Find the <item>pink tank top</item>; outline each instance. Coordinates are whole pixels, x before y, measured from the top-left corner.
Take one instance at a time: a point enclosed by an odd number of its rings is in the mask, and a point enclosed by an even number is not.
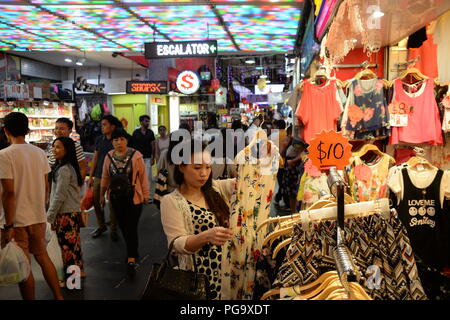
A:
[[[434,94],[434,83],[432,78],[424,80],[419,90],[415,93],[406,93],[400,79],[395,79],[395,94],[394,98],[397,102],[406,104],[407,109],[411,110],[408,116],[408,126],[404,127],[392,127],[392,133],[390,139],[390,144],[397,144],[400,142],[416,144],[424,143],[428,143],[433,145],[442,144],[443,140],[441,129],[440,115]]]
[[[303,91],[299,105],[296,111],[296,114],[299,119],[304,125],[303,140],[307,143],[323,130],[336,130],[337,119],[342,111],[340,105],[337,100],[337,89],[335,80],[330,80],[324,87],[317,86],[309,82],[309,80],[304,82]]]

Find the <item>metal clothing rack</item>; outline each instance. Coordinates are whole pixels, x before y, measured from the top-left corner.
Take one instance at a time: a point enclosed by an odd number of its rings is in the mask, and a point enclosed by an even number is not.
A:
[[[338,273],[344,288],[348,282],[356,282],[357,280],[356,266],[354,265],[352,257],[345,243],[344,219],[345,215],[345,203],[344,199],[345,189],[345,183],[342,178],[338,173],[336,167],[331,167],[329,171],[327,182],[331,192],[335,197],[337,201],[337,244],[334,252],[334,256]]]

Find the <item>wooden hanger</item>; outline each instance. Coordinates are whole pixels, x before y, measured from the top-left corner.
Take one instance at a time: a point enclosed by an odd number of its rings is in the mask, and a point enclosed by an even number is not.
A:
[[[280,250],[290,244],[292,240],[292,238],[289,238],[282,241],[282,242],[278,244],[274,251],[272,255],[272,259],[275,259]]]
[[[307,213],[311,222],[325,220],[335,220],[337,215],[335,207],[328,207],[324,208],[318,209],[308,211],[308,210],[301,211],[299,214],[293,215],[295,218],[283,221],[288,223],[286,227],[273,232],[266,236],[263,243],[263,246],[273,242],[276,239],[283,236],[290,235],[293,231],[294,224],[303,223],[301,216]],[[344,218],[349,218],[357,216],[365,216],[378,213],[390,214],[389,203],[389,199],[383,198],[382,199],[364,202],[346,204],[345,207],[346,213]]]
[[[409,75],[416,79],[416,80],[421,81],[429,78],[423,74],[419,69],[415,68],[407,68],[399,77],[399,79],[404,80]]]
[[[367,68],[363,70],[356,74],[354,78],[360,80],[362,80],[363,77],[368,77],[368,79],[373,79],[378,78],[377,74],[372,71],[371,69]]]
[[[413,156],[415,157],[412,157],[406,162],[409,167],[412,168],[416,168],[420,165],[428,167],[430,169],[437,170],[438,168],[434,166],[426,159],[422,157],[417,156]]]
[[[352,153],[352,156],[358,157],[360,158],[366,154],[367,152],[372,151],[381,156],[386,157],[386,156],[389,157],[389,161],[394,164],[396,163],[395,159],[387,154],[382,152],[378,149],[378,147],[373,144],[365,144],[356,152]]]

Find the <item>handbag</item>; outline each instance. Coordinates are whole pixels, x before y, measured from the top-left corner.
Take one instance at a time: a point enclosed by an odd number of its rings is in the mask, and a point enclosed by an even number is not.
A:
[[[170,244],[168,253],[161,264],[154,264],[143,293],[140,300],[208,300],[211,296],[209,286],[209,282],[206,275],[198,273],[197,267],[194,254],[192,255],[194,271],[188,270],[174,269],[170,261],[170,257],[176,237]]]
[[[160,209],[160,204],[161,198],[165,195],[169,193],[167,189],[167,181],[168,175],[169,173],[167,169],[161,169],[158,174],[157,181],[156,181],[154,198],[153,202],[158,209]]]

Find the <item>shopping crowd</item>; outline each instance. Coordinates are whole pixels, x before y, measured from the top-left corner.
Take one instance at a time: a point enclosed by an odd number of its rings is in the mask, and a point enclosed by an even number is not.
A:
[[[230,194],[238,171],[233,159],[253,138],[258,128],[264,129],[268,137],[275,142],[283,159],[277,176],[279,188],[275,198],[275,205],[280,214],[295,212],[298,208],[295,200],[298,187],[294,185],[301,171],[303,145],[292,137],[292,126],[287,127],[284,120],[259,116],[254,118],[250,125],[237,120],[232,123],[231,132],[241,131],[245,136],[228,136],[230,130],[218,127],[216,121],[208,121],[207,129],[197,133],[186,123],[181,123],[179,129],[168,135],[166,126],[158,126],[158,139],[150,128],[150,119],[146,114],[140,117],[140,126],[130,136],[117,118],[111,115],[104,115],[101,121],[101,135],[96,140],[92,166],[88,168],[80,142],[72,140],[73,122],[67,118],[57,118],[54,131],[56,138],[46,152],[24,140],[29,131],[27,115],[17,112],[13,112],[6,116],[0,138],[0,191],[2,198],[0,209],[0,225],[2,248],[13,240],[28,256],[32,253],[42,270],[44,277],[56,299],[64,299],[60,289],[65,286],[65,281],[58,281],[57,271],[47,252],[48,234],[54,231],[60,248],[64,270],[73,265],[79,266],[81,278],[85,277],[80,231],[86,224],[84,213],[87,193],[93,203],[98,226],[91,234],[91,238],[97,238],[107,231],[104,208],[108,204],[110,214],[109,235],[112,241],[119,241],[119,229],[126,244],[126,272],[131,278],[134,274],[139,257],[138,247],[139,241],[138,226],[143,206],[153,203],[160,209],[163,228],[170,242],[176,238],[174,249],[181,253],[195,253],[203,273],[207,274],[216,298],[220,296],[220,279],[217,275],[220,267],[220,247],[232,236],[228,226]],[[23,299],[35,299],[33,273],[18,285]],[[231,143],[233,153],[221,154],[209,151],[207,146],[219,138],[225,139],[223,145]],[[177,150],[192,150],[190,154],[179,153],[184,160],[174,160],[173,153]],[[152,165],[157,167],[157,180],[153,179]],[[181,220],[178,209],[181,202],[188,205],[183,207]],[[187,226],[186,217],[192,217],[191,213],[197,216]],[[203,147],[199,150],[193,146],[198,142]],[[156,197],[151,196],[154,187]],[[165,178],[162,184],[160,179],[161,175]],[[223,161],[217,161],[220,156]]]

